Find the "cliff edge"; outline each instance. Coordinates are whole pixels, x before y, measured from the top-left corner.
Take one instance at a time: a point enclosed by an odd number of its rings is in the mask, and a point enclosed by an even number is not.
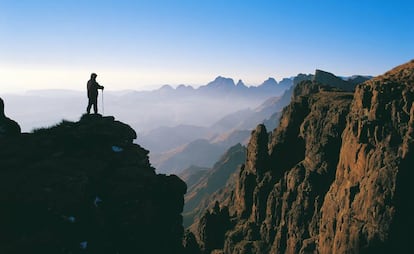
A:
[[[28,134],[22,134],[13,138],[0,139],[0,253],[159,253],[180,253],[182,249],[182,212],[186,187],[185,183],[175,176],[157,175],[149,162],[148,151],[133,142],[136,137],[135,131],[127,125],[116,120],[112,117],[103,117],[99,115],[85,115],[77,122],[63,122],[51,128],[40,129]]]

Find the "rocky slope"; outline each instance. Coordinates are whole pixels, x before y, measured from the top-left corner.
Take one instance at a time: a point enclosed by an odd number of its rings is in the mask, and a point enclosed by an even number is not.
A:
[[[239,144],[237,144],[229,149],[212,168],[203,173],[199,180],[192,183],[190,178],[186,182],[188,186],[188,191],[185,196],[185,203],[183,215],[184,217],[184,226],[186,227],[194,223],[194,218],[200,218],[208,207],[209,204],[215,200],[212,195],[214,193],[218,191],[225,186],[231,176],[236,172],[238,168],[246,159],[246,148]],[[180,174],[179,176],[183,179],[187,174]]]
[[[177,148],[164,153],[158,157],[154,158],[155,156],[151,159],[153,162],[161,172],[170,173],[176,174],[181,172],[185,169],[193,165],[201,167],[211,167],[218,158],[226,151],[226,147],[218,143],[210,143],[210,141],[205,139],[197,139],[187,144]]]
[[[235,187],[227,190],[227,201],[207,212],[195,233],[205,254],[217,249],[225,253],[404,253],[410,253],[410,233],[414,225],[410,207],[411,191],[409,187],[412,178],[414,125],[414,60],[356,87],[354,93],[350,90],[356,83],[341,81],[326,73],[319,72],[314,80],[303,82],[295,88],[293,99],[289,106],[284,109],[279,127],[269,135],[264,125],[259,125],[253,133],[247,148],[247,158],[237,177]],[[222,236],[222,240],[209,237],[209,235]],[[221,221],[217,226],[215,221]]]
[[[136,137],[134,130],[127,125],[117,121],[112,117],[103,117],[99,116],[85,116],[78,122],[63,122],[53,127],[6,139],[0,139],[0,253],[106,253],[110,254],[123,253],[182,253],[182,213],[186,184],[176,176],[157,175],[148,160],[148,151],[132,142]]]
[[[201,179],[207,174],[210,169],[196,166],[191,166],[179,173],[178,175],[187,185],[187,190],[201,181],[199,180]],[[187,193],[188,195],[188,190]]]

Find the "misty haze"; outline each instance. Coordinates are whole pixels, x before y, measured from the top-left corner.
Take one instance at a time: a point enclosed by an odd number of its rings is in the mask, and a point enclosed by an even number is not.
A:
[[[180,85],[176,88],[166,85],[152,91],[105,91],[99,95],[98,101],[100,113],[104,110],[104,115],[116,115],[120,121],[128,122],[138,133],[138,142],[150,150],[151,161],[162,171],[178,172],[191,165],[206,166],[212,166],[214,161],[229,147],[238,143],[246,143],[251,130],[256,124],[264,122],[274,113],[282,108],[288,101],[280,103],[280,99],[285,92],[290,89],[294,81],[294,77],[284,79],[279,83],[271,77],[257,86],[247,87],[241,80],[236,83],[230,78],[218,77],[211,82],[196,89],[191,86]],[[78,120],[80,115],[86,111],[86,92],[63,90],[37,90],[19,94],[5,94],[1,96],[7,101],[6,113],[19,122],[23,131],[28,132],[41,128],[54,125],[63,119],[74,121]],[[181,154],[190,143],[192,152]],[[256,111],[255,121],[249,123],[248,119]],[[179,159],[174,163],[170,161],[171,157],[176,157],[178,152]],[[290,93],[284,96],[291,97]]]

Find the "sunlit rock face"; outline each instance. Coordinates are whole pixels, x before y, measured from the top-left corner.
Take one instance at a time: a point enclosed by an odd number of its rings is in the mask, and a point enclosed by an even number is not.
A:
[[[259,125],[252,134],[247,150],[247,159],[240,171],[232,190],[224,190],[231,200],[220,207],[229,211],[229,226],[224,235],[224,246],[217,248],[226,253],[409,253],[411,249],[409,236],[414,225],[410,207],[411,193],[410,183],[414,177],[412,169],[414,164],[413,148],[414,128],[414,60],[369,81],[356,85],[355,80],[342,81],[328,73],[317,72],[314,80],[300,83],[295,89],[292,101],[283,111],[279,127],[267,136],[264,127]],[[214,211],[206,214],[205,223],[213,215]],[[341,89],[348,84],[350,89]],[[203,228],[215,228],[208,225]],[[217,232],[222,235],[220,227]]]
[[[413,219],[409,207],[412,192],[409,183],[414,175],[412,169],[414,165],[413,157],[414,97],[414,62],[411,61],[365,83],[356,89],[350,112],[347,118],[347,124],[342,136],[343,142],[335,178],[325,198],[321,211],[320,232],[318,238],[320,252],[332,251],[337,253],[356,252],[388,253],[393,252],[400,253],[409,252],[410,242],[409,236],[413,226]]]

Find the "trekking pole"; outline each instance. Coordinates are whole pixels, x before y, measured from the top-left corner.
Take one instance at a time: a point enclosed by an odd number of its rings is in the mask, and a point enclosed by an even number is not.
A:
[[[102,115],[104,115],[104,90],[102,90]]]

